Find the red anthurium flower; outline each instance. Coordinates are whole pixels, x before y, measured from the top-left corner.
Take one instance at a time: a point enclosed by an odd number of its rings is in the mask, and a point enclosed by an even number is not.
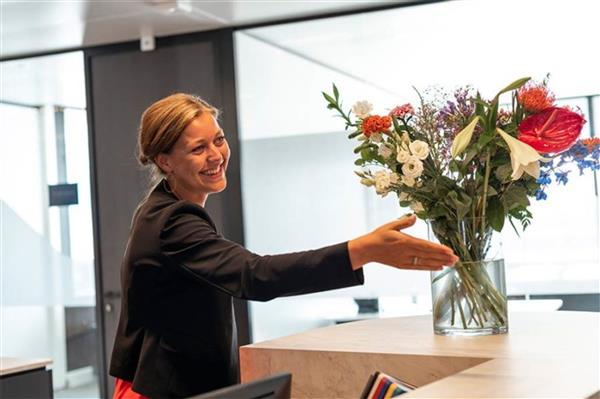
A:
[[[549,107],[536,114],[529,116],[520,123],[519,128],[519,140],[528,144],[540,153],[557,153],[566,150],[572,146],[578,138],[585,122],[583,116],[578,113],[562,107]]]

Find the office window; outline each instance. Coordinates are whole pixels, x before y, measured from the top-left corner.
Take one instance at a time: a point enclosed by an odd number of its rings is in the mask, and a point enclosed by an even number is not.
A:
[[[242,181],[247,247],[260,253],[278,253],[312,248],[351,239],[405,213],[391,195],[383,199],[361,186],[354,174],[352,144],[346,137],[342,123],[327,110],[320,91],[330,91],[332,81],[338,85],[347,109],[356,101],[366,99],[374,104],[376,112],[383,112],[395,105],[418,100],[412,85],[422,91],[433,85],[451,89],[469,83],[488,97],[518,77],[531,76],[539,80],[551,73],[550,85],[558,98],[580,107],[590,121],[593,109],[597,114],[600,86],[595,69],[598,59],[594,28],[600,5],[593,2],[487,1],[472,0],[424,5],[239,31],[236,35],[236,66],[242,149]],[[507,228],[503,233],[509,295],[598,293],[600,250],[598,199],[593,175],[579,177],[572,173],[569,185],[548,190],[549,200],[533,205],[534,224],[519,238]],[[251,305],[254,340],[261,340],[318,326],[357,314],[353,298],[379,297],[381,316],[429,312],[429,276],[425,273],[395,270],[381,266],[368,266],[365,286],[295,298],[284,298]],[[420,223],[409,231],[418,237],[427,237],[425,224]],[[591,135],[589,124],[583,134]],[[567,57],[559,48],[568,49]]]

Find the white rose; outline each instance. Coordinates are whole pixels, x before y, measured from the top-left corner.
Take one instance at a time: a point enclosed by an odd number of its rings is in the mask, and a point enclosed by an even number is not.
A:
[[[375,173],[374,178],[375,182],[375,186],[377,194],[384,195],[384,196],[388,193],[390,184],[391,182],[389,173],[385,171],[379,171]]]
[[[423,160],[427,158],[429,154],[429,147],[427,143],[423,141],[419,140],[416,140],[409,144],[409,148],[412,154],[413,155],[417,157],[418,159]]]
[[[376,132],[371,134],[370,139],[373,142],[377,143],[381,143],[383,138],[382,139],[382,135],[380,132]]]
[[[398,183],[400,180],[400,176],[396,173],[391,173],[390,176],[390,182],[393,184],[398,184]]]
[[[403,184],[409,187],[413,187],[415,184],[415,179],[412,177],[406,176],[402,176],[401,181]]]
[[[371,111],[372,111],[373,107],[371,103],[367,101],[357,101],[352,107],[352,112],[359,118],[363,119],[369,116]]]
[[[424,211],[424,208],[421,202],[417,201],[413,201],[409,206],[413,212],[418,213]]]
[[[422,173],[424,168],[422,161],[415,156],[411,155],[408,160],[404,163],[402,167],[402,171],[405,176],[415,178],[419,177]]]
[[[397,162],[402,163],[403,163],[407,162],[410,158],[411,157],[409,152],[400,148],[399,147],[397,156],[396,158]]]
[[[385,159],[389,158],[392,155],[393,151],[390,147],[384,144],[380,146],[377,153]]]
[[[410,201],[411,199],[410,195],[408,193],[404,192],[403,192],[399,194],[399,200],[402,202],[406,201]]]

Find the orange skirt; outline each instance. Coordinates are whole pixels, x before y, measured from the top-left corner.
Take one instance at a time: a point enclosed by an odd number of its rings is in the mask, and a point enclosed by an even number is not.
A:
[[[118,378],[117,377],[115,385],[115,389],[113,399],[149,399],[149,398],[137,393],[132,390],[132,383]]]

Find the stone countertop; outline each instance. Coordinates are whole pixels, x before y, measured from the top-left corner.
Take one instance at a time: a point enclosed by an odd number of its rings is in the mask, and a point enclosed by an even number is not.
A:
[[[4,377],[9,375],[41,368],[45,368],[52,363],[52,359],[26,359],[6,357],[0,357],[0,376]]]
[[[439,336],[433,334],[431,315],[367,320],[321,328],[290,336],[240,347],[240,368],[243,382],[285,371],[292,372],[292,397],[323,398],[358,398],[371,372],[381,371],[417,386],[416,390],[401,397],[405,398],[544,397],[587,398],[600,392],[600,314],[588,312],[515,312],[509,314],[509,334],[473,337]]]

